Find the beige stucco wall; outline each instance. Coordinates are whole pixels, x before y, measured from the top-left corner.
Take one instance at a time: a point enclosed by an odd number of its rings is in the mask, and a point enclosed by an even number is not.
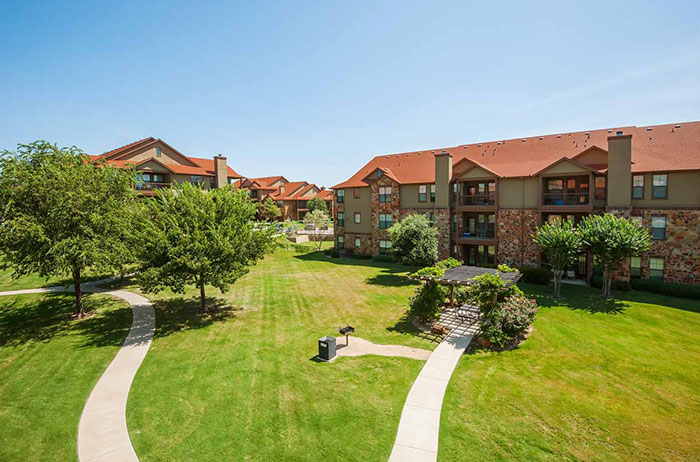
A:
[[[601,149],[592,149],[592,150],[576,158],[576,161],[582,164],[587,165],[599,165],[608,163],[608,157],[607,152]]]
[[[179,174],[171,176],[173,183],[181,183],[190,181],[190,175],[184,175]],[[210,189],[213,181],[213,177],[209,176],[203,176],[204,185],[202,189]]]
[[[574,174],[588,174],[590,171],[572,162],[566,160],[552,166],[541,172],[541,174],[545,175]]]
[[[161,143],[157,143],[144,148],[140,149],[126,156],[118,158],[118,159],[136,163],[138,163],[151,158],[156,159],[160,162],[167,165],[173,164],[180,165],[193,165],[190,161],[184,158]],[[157,147],[161,147],[161,157],[157,157]]]
[[[629,207],[631,203],[631,135],[611,137],[608,139],[609,147],[607,181],[607,205],[611,207]]]
[[[539,191],[538,183],[541,179],[538,177],[528,177],[524,178],[505,178],[499,179],[497,185],[498,205],[502,208],[518,208],[523,207],[528,208],[537,207],[539,203],[538,195]]]
[[[139,167],[135,170],[144,170],[148,169],[148,170],[156,172],[169,173],[169,170],[160,164],[154,161],[149,161],[145,163],[138,166]]]
[[[426,184],[427,199],[426,202],[419,202],[418,199],[419,184],[406,184],[400,186],[400,208],[404,209],[407,208],[419,208],[430,209],[435,208],[435,204],[430,201],[430,184]]]
[[[495,178],[495,176],[490,172],[478,166],[475,166],[470,169],[459,176],[459,180],[464,180],[488,178]]]
[[[345,232],[350,233],[371,233],[371,195],[369,186],[360,188],[360,198],[356,199],[353,195],[353,188],[346,188],[344,194]],[[360,212],[361,216],[361,223],[357,225],[354,221],[354,216],[355,212]]]
[[[435,206],[439,208],[447,208],[450,204],[450,181],[452,177],[452,156],[445,154],[435,155]]]
[[[668,173],[668,199],[652,199],[652,187],[653,173],[644,174],[644,199],[632,199],[632,205],[635,207],[661,207],[700,206],[700,171],[688,171],[684,172],[672,172]],[[631,192],[631,180],[628,187]]]

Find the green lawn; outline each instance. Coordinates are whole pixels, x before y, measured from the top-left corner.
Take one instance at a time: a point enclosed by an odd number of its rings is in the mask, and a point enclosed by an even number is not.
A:
[[[538,460],[627,461],[687,461],[700,459],[700,302],[640,292],[615,292],[625,300],[617,304],[603,304],[596,289],[564,286],[565,301],[557,303],[546,297],[539,297],[541,306],[531,338],[515,352],[467,354],[462,358],[448,388],[443,408],[438,461],[534,461]],[[525,290],[532,294],[548,294],[550,289],[526,285]]]
[[[17,279],[13,279],[11,270],[0,271],[0,291],[5,291],[45,287],[62,285],[66,286],[74,284],[71,277],[53,277],[45,278],[35,274],[23,276]],[[93,280],[100,279],[107,276],[94,274],[88,271],[86,275],[82,278],[82,282],[87,282]]]
[[[131,321],[131,313],[126,303],[104,296],[87,296],[85,300],[86,308],[98,310],[95,314],[81,320],[73,320],[74,300],[71,294],[0,296],[0,461],[77,461],[76,445],[79,417],[90,392],[124,340]]]

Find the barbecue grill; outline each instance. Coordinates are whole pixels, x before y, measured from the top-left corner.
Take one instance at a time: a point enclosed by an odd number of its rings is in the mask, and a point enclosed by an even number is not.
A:
[[[346,346],[348,345],[349,337],[350,334],[355,332],[355,330],[353,326],[347,325],[347,326],[337,329],[340,334],[345,336],[346,340]]]

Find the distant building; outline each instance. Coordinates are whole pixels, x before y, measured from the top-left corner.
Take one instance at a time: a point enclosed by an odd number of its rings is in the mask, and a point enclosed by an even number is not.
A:
[[[290,182],[284,176],[270,176],[272,177],[244,178],[235,184],[241,189],[247,190],[250,198],[257,201],[262,201],[268,198],[274,200],[282,213],[280,220],[290,219],[295,220],[302,220],[308,211],[308,201],[317,196],[321,197],[326,203],[330,214],[332,211],[333,204],[331,191],[303,181]]]

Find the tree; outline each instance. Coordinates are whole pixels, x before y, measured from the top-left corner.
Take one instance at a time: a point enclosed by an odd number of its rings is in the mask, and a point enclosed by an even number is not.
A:
[[[310,213],[314,211],[319,210],[328,215],[328,208],[325,200],[323,200],[320,196],[316,196],[307,202],[307,207]]]
[[[207,192],[192,184],[184,183],[170,190],[160,190],[158,197],[148,203],[138,234],[142,249],[138,280],[145,292],[152,293],[168,288],[177,293],[184,293],[185,285],[192,284],[199,288],[201,309],[207,311],[205,285],[212,285],[223,293],[237,280],[249,271],[249,267],[264,257],[265,252],[273,247],[273,229],[269,226],[255,226],[254,220],[256,205],[248,199],[245,191],[231,191],[227,189],[215,189]]]
[[[105,163],[96,165],[77,147],[58,147],[45,141],[37,141],[26,145],[19,145],[16,154],[5,150],[0,158],[0,260],[3,268],[12,268],[14,278],[36,272],[42,277],[71,275],[73,281],[77,317],[84,314],[80,284],[87,268],[97,271],[117,270],[128,262],[130,256],[124,244],[123,232],[128,226],[128,211],[134,200],[134,193],[132,187],[133,171],[115,168]]]
[[[649,249],[651,243],[649,233],[636,222],[609,214],[595,215],[584,217],[578,229],[583,247],[598,258],[603,268],[603,280],[602,297],[611,298],[612,276],[629,257],[637,255]]]
[[[308,225],[313,225],[314,229],[314,234],[316,238],[318,245],[318,250],[321,250],[322,242],[320,238],[321,234],[320,231],[323,229],[327,229],[330,224],[330,220],[327,214],[323,210],[317,209],[307,213],[304,217],[304,223]]]
[[[289,250],[289,243],[291,239],[295,236],[297,232],[300,228],[300,224],[295,221],[290,219],[286,219],[282,224],[284,235],[285,233],[286,250]]]
[[[419,266],[426,266],[434,264],[438,258],[438,230],[432,227],[424,215],[410,215],[400,222],[394,224],[389,230],[392,243],[392,252],[397,259],[408,265]]]
[[[272,199],[268,197],[258,204],[258,213],[261,219],[266,221],[273,220],[281,216],[281,212],[279,208],[275,203],[276,202]]]
[[[554,298],[560,298],[561,280],[565,270],[568,266],[574,262],[581,248],[581,239],[570,221],[566,220],[557,220],[552,223],[545,223],[537,229],[533,236],[533,240],[546,255],[548,264],[551,266],[553,274],[554,290]]]

